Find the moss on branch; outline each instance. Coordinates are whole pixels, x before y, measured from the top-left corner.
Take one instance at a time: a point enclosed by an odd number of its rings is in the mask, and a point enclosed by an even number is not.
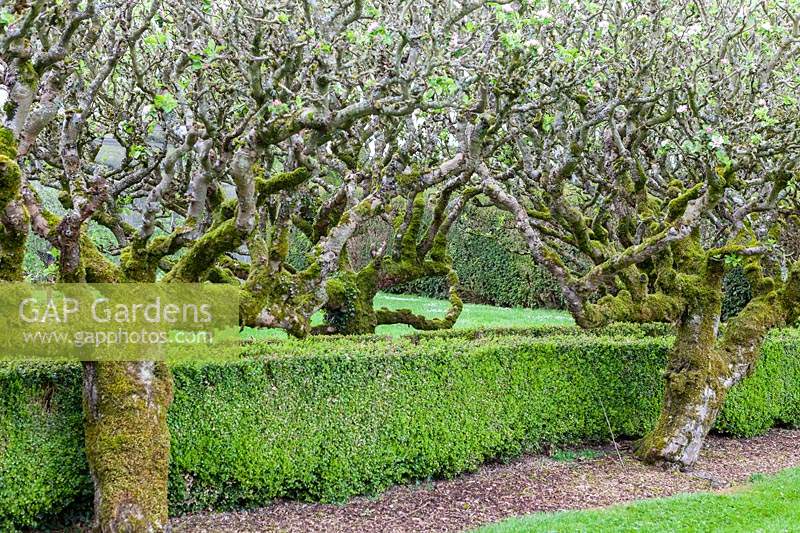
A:
[[[703,193],[705,186],[703,183],[699,183],[687,190],[679,193],[677,197],[670,201],[667,208],[669,221],[674,221],[683,216],[690,202],[699,198]]]
[[[238,228],[234,218],[231,218],[213,228],[207,233],[198,239],[164,278],[164,282],[183,282],[188,283],[197,282],[202,279],[205,273],[212,268],[220,256],[227,252],[236,250],[244,241],[247,236],[246,232]]]
[[[290,172],[281,172],[273,175],[268,178],[256,178],[256,191],[259,198],[258,205],[262,205],[265,200],[266,196],[279,192],[292,189],[298,186],[307,180],[310,176],[309,170],[304,167],[300,167]]]
[[[21,170],[16,160],[17,154],[17,145],[12,133],[10,130],[4,127],[0,127],[0,213],[3,212],[8,204],[19,197],[21,182]]]
[[[87,234],[83,233],[81,236],[81,260],[85,272],[86,282],[91,283],[121,283],[124,279],[123,273],[120,268],[104,256]]]

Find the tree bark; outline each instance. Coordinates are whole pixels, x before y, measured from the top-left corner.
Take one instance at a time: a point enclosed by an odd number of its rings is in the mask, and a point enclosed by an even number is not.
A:
[[[678,326],[675,343],[670,351],[665,376],[665,389],[660,416],[654,429],[640,441],[636,455],[645,462],[677,466],[686,470],[696,463],[703,444],[721,409],[728,391],[732,387],[731,370],[724,350],[720,349],[717,340],[721,311],[721,287],[722,269],[720,265],[714,264],[709,266],[695,265],[702,274],[686,277],[681,291],[687,298],[687,306]]]
[[[682,469],[691,468],[696,462],[703,444],[721,409],[730,386],[726,377],[727,373],[720,366],[724,364],[713,346],[699,345],[697,351],[706,351],[705,361],[686,355],[680,347],[674,347],[670,356],[663,403],[659,419],[655,427],[639,444],[636,454],[643,461],[657,464],[674,465]]]
[[[688,316],[679,327],[675,344],[669,355],[664,400],[660,417],[655,428],[640,442],[637,452],[638,457],[647,462],[672,464],[684,469],[691,468],[698,459],[700,450],[722,407],[729,390],[750,373],[759,357],[764,339],[773,328],[795,323],[799,317],[798,306],[800,299],[800,263],[795,263],[786,282],[778,290],[773,290],[772,283],[749,303],[739,314],[728,322],[724,335],[718,339],[718,328],[721,312],[721,290],[716,290],[720,272],[712,272],[710,283],[699,283],[694,287],[693,304],[689,306]]]
[[[101,532],[157,532],[169,530],[167,488],[170,440],[166,417],[173,393],[171,373],[165,363],[149,362],[84,362],[84,405],[86,452],[95,488],[93,530]]]

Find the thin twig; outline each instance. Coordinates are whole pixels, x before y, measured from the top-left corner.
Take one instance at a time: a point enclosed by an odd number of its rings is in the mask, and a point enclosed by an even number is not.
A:
[[[602,408],[604,415],[615,449],[617,455],[621,466],[624,466],[624,464],[612,427],[603,402],[601,398],[598,398]]]

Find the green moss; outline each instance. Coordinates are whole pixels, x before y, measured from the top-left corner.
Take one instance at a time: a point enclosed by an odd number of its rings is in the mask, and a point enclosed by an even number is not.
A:
[[[230,284],[239,286],[239,280],[233,273],[231,270],[218,266],[214,266],[207,273],[204,280],[213,283]]]
[[[125,274],[126,278],[133,280],[142,280],[155,278],[155,269],[151,272],[148,264],[137,252],[137,244],[130,244],[121,251],[120,256],[120,264],[122,269]]]
[[[21,170],[16,160],[17,152],[17,146],[10,131],[5,128],[0,127],[0,211],[4,211],[8,204],[19,196],[21,181]]]
[[[408,226],[406,227],[405,232],[402,236],[400,247],[401,247],[400,253],[401,257],[407,260],[416,258],[417,254],[417,244],[422,224],[422,220],[425,209],[425,201],[423,193],[417,193],[414,198],[411,208],[411,215]]]
[[[327,235],[331,228],[335,227],[340,221],[344,213],[347,206],[347,195],[339,191],[329,201],[321,203],[313,216],[309,211],[308,218],[313,219],[313,225],[311,233],[307,235],[312,244],[316,244],[323,236]],[[311,212],[311,201],[307,207]]]
[[[120,264],[123,272],[128,280],[146,283],[152,283],[156,281],[157,273],[161,259],[173,252],[171,248],[175,234],[168,235],[159,235],[148,240],[136,235],[128,246],[121,251],[120,258]]]
[[[17,102],[11,99],[8,99],[3,106],[3,111],[6,117],[10,119],[14,117],[17,111],[18,107]]]
[[[235,216],[238,206],[238,200],[235,198],[231,198],[220,203],[214,211],[213,214],[213,221],[215,225],[219,225]]]
[[[640,299],[635,299],[629,290],[621,290],[615,295],[607,295],[603,297],[594,304],[587,304],[585,310],[587,317],[587,322],[593,327],[600,327],[613,322],[635,322],[639,323],[658,322],[672,322],[682,315],[685,303],[682,298],[659,292],[648,294]]]
[[[565,266],[559,254],[547,246],[543,251],[544,256],[552,263],[559,266],[563,268]]]
[[[24,277],[23,268],[29,218],[28,214],[24,207],[20,207],[22,220],[19,221],[20,226],[26,228],[22,230],[0,224],[0,281],[23,281]],[[0,212],[4,212],[9,204],[20,197],[21,171],[16,159],[17,155],[17,144],[11,131],[4,127],[0,126]]]
[[[19,65],[18,74],[20,80],[31,89],[31,91],[35,93],[38,87],[39,76],[33,65],[32,61],[28,60],[23,62]]]
[[[282,191],[293,189],[309,179],[310,175],[309,171],[304,167],[300,167],[290,172],[283,172],[272,175],[268,179],[256,178],[256,191],[259,197],[259,205],[263,205],[266,196]]]
[[[70,191],[66,190],[61,190],[58,194],[58,198],[59,202],[64,210],[71,210],[74,206],[73,199]]]
[[[85,370],[88,394],[84,398],[86,456],[100,497],[95,510],[95,521],[106,531],[160,531],[168,526],[167,490],[170,438],[167,422],[167,410],[172,400],[172,379],[170,371],[164,363],[100,362],[88,364]]]
[[[782,291],[783,305],[786,311],[786,322],[790,325],[796,325],[800,320],[800,261],[796,261],[792,266],[790,270],[788,279]]]
[[[314,239],[314,227],[308,220],[296,215],[292,217],[292,224],[298,229],[310,240]]]
[[[417,330],[424,331],[429,331],[444,330],[452,328],[458,319],[463,309],[463,302],[458,293],[458,277],[455,271],[451,270],[447,277],[450,288],[449,300],[450,306],[444,318],[437,318],[431,319],[418,315],[407,309],[391,310],[383,308],[376,311],[376,316],[378,324],[406,324]]]
[[[420,184],[420,178],[422,175],[422,171],[415,169],[409,172],[401,174],[397,176],[397,182],[398,186],[402,189],[416,189]]]
[[[700,245],[699,233],[673,248],[681,252],[679,264],[692,274],[678,273],[679,294],[685,305],[685,311],[675,318],[679,325],[675,343],[669,352],[664,401],[658,423],[641,442],[637,452],[638,457],[648,462],[677,464],[682,467],[692,466],[697,459],[700,447],[723,405],[730,386],[731,369],[735,364],[717,338],[719,319],[722,307],[722,291],[723,263],[715,258],[709,259]]]
[[[284,270],[275,272],[268,268],[259,268],[252,271],[246,281],[240,294],[240,320],[242,325],[253,325],[260,316],[265,314],[269,316],[275,324],[279,324],[288,334],[298,338],[304,338],[310,333],[311,327],[309,317],[301,311],[312,295],[302,290],[305,272],[294,275]]]
[[[236,250],[248,235],[236,227],[235,219],[231,218],[213,228],[207,233],[199,238],[164,278],[164,282],[184,282],[189,283],[199,281],[209,269],[213,267],[218,258],[224,253]]]
[[[91,283],[120,283],[123,279],[123,275],[119,267],[105,257],[92,241],[90,237],[84,232],[81,236],[81,258],[86,274],[86,282]]]
[[[28,235],[27,231],[19,232],[0,224],[0,281],[20,282],[24,281],[24,260]],[[22,224],[27,228],[27,212],[25,212],[25,219]]]
[[[689,202],[700,197],[704,189],[704,184],[700,183],[685,191],[680,193],[679,193],[677,197],[669,202],[668,207],[668,219],[672,221],[676,220],[682,216],[685,212]]]
[[[270,259],[273,261],[284,262],[289,255],[290,239],[290,235],[289,228],[283,226],[277,233],[273,241],[271,250],[270,251]]]
[[[12,131],[6,127],[0,126],[0,156],[4,156],[10,159],[16,159],[17,155],[17,144]]]
[[[430,252],[430,256],[432,261],[436,262],[452,264],[452,260],[448,254],[448,246],[447,235],[440,231],[434,239]]]
[[[325,322],[328,327],[332,327],[339,334],[355,334],[374,333],[377,323],[373,303],[374,297],[377,292],[377,271],[372,263],[357,274],[349,271],[344,271],[326,282],[326,288],[328,299],[325,306]]]
[[[325,325],[323,329],[326,333],[349,334],[362,334],[373,333],[378,324],[407,324],[419,330],[451,329],[463,309],[463,303],[458,293],[458,277],[448,261],[405,259],[395,260],[388,258],[377,260],[373,260],[357,273],[347,270],[328,281],[327,290],[328,301],[325,306]],[[410,281],[432,276],[444,277],[448,281],[450,307],[444,319],[427,319],[408,310],[391,311],[387,309],[374,309],[373,301],[378,291]]]
[[[372,205],[369,200],[365,199],[360,202],[355,206],[354,211],[356,214],[363,218],[369,217],[372,213]]]

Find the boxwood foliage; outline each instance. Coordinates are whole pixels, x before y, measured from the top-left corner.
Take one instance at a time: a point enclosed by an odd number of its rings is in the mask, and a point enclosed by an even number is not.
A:
[[[736,265],[726,271],[723,284],[722,320],[725,321],[735,316],[749,303],[752,298],[752,289],[742,266]]]
[[[0,363],[0,531],[13,530],[13,526],[38,527],[56,517],[69,521],[84,516],[91,507],[92,485],[88,475],[88,466],[84,452],[81,399],[81,370],[79,365],[13,365]]]
[[[184,365],[174,368],[176,391],[169,417],[172,439],[170,486],[171,513],[177,514],[204,509],[229,509],[262,505],[277,497],[314,501],[342,501],[357,494],[375,494],[399,482],[452,476],[475,469],[485,461],[502,460],[555,446],[610,440],[610,429],[619,437],[639,437],[654,423],[659,408],[666,353],[671,342],[664,328],[622,325],[593,336],[568,327],[413,335],[401,338],[361,337],[247,344],[242,360],[232,363]],[[82,447],[79,365],[10,365],[0,366],[0,528],[38,527],[85,512],[90,507],[91,487]],[[788,332],[771,336],[754,374],[734,390],[716,429],[738,437],[757,434],[776,424],[800,424],[800,335]]]

